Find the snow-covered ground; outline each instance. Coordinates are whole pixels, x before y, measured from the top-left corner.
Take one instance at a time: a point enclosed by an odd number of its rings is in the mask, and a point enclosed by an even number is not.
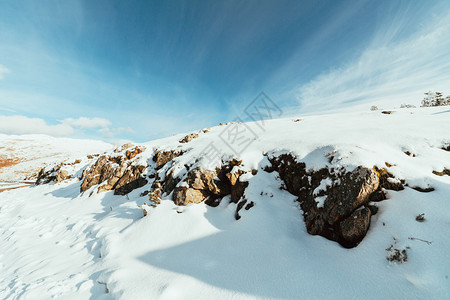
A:
[[[117,196],[111,192],[79,194],[81,181],[74,179],[65,182],[23,188],[0,193],[0,299],[47,299],[53,297],[64,299],[339,299],[450,299],[450,175],[438,176],[432,172],[450,168],[450,152],[440,149],[450,143],[450,110],[445,108],[401,109],[389,115],[378,111],[305,117],[300,120],[282,119],[237,126],[247,128],[245,148],[237,149],[240,144],[229,138],[233,124],[215,127],[186,144],[179,144],[180,135],[143,144],[148,148],[139,158],[144,162],[151,160],[154,148],[185,150],[174,166],[196,161],[204,166],[220,164],[222,158],[240,157],[246,169],[258,169],[257,175],[248,175],[249,185],[244,195],[256,205],[249,210],[241,210],[241,220],[233,218],[237,206],[226,198],[216,207],[209,207],[203,203],[177,207],[168,195],[144,217],[139,205],[150,200],[140,195],[148,186],[137,189],[125,196]],[[362,165],[369,167],[391,165],[388,170],[411,186],[434,187],[435,191],[424,193],[408,187],[401,191],[388,191],[388,199],[377,204],[379,209],[364,240],[356,248],[347,249],[322,237],[309,235],[306,231],[301,211],[295,196],[280,188],[282,183],[275,172],[269,174],[262,169],[267,162],[266,155],[289,152],[312,168],[320,168],[328,164],[339,165],[349,169]],[[400,263],[387,261],[393,249],[406,250],[408,262]],[[211,142],[218,153],[214,156],[204,155]],[[425,222],[415,221],[419,214],[424,214]]]

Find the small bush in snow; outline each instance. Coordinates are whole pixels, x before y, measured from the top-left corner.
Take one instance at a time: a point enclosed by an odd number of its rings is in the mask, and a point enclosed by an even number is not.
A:
[[[409,104],[401,104],[400,108],[416,108],[416,106]]]
[[[379,110],[378,109],[378,107],[374,105],[372,106],[371,106],[370,110],[373,111]]]
[[[401,263],[407,262],[408,258],[407,254],[406,249],[398,250],[400,249],[393,248],[393,245],[390,246],[390,247],[385,250],[388,251],[387,261]]]

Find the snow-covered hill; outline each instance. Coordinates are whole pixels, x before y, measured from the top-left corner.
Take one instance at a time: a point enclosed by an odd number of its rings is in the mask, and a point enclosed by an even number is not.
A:
[[[105,151],[110,151],[114,146],[100,141],[63,138],[56,138],[44,135],[8,135],[0,134],[0,182],[9,181],[19,181],[31,179],[35,179],[40,169],[66,161],[74,161],[78,159],[83,159],[88,155],[96,153],[102,153]]]
[[[53,297],[68,299],[339,299],[447,299],[450,294],[450,109],[442,107],[363,112],[272,120],[241,124],[232,123],[142,144],[128,145],[87,161],[88,166],[75,168],[70,179],[0,193],[0,299],[46,299]],[[50,180],[60,169],[49,166],[41,181]],[[347,234],[358,237],[346,244]]]

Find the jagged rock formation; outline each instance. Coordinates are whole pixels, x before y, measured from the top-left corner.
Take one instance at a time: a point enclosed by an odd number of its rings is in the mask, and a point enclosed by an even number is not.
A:
[[[245,189],[248,185],[248,182],[242,182],[239,180],[241,175],[246,173],[236,167],[242,162],[234,160],[227,164],[225,164],[222,168],[214,170],[207,170],[201,167],[194,168],[188,172],[186,180],[180,185],[174,188],[173,199],[177,205],[185,205],[189,203],[198,203],[206,199],[208,205],[217,206],[222,198],[228,195],[231,195],[231,202],[236,203],[243,197]]]
[[[81,162],[81,160],[75,160],[74,162],[70,163],[61,163],[51,169],[47,171],[43,167],[39,172],[35,183],[36,185],[49,183],[54,181],[54,182],[58,183],[65,180],[72,178],[74,175],[69,173],[69,171],[65,169],[67,166],[71,166],[82,163]]]
[[[144,151],[146,147],[139,147],[137,146],[131,149],[127,148],[133,147],[133,144],[127,144],[113,151],[118,154],[109,156],[107,155],[100,156],[92,166],[84,170],[82,177],[83,181],[80,188],[80,192],[83,192],[96,185],[101,184],[98,189],[98,192],[113,190],[115,194],[124,195],[137,188],[145,185],[149,181],[143,176],[147,166],[135,164],[134,165],[135,157]],[[129,149],[121,156],[120,153],[127,149]]]
[[[321,235],[327,238],[338,242],[345,247],[354,247],[363,239],[370,225],[370,217],[372,213],[369,207],[369,199],[371,194],[378,190],[380,179],[378,173],[374,170],[363,167],[359,167],[351,172],[340,170],[324,168],[316,171],[307,170],[305,164],[296,162],[294,157],[289,154],[284,154],[278,157],[270,158],[272,165],[267,171],[277,171],[284,182],[288,191],[297,196],[303,210],[305,223],[308,233],[315,235]]]

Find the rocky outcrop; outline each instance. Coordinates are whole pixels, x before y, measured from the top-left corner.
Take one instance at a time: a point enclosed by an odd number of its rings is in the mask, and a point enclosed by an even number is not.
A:
[[[222,168],[214,170],[208,170],[201,167],[197,167],[189,171],[184,182],[173,189],[173,200],[178,205],[186,205],[190,203],[198,203],[205,200],[208,205],[213,206],[217,206],[222,198],[230,194],[232,202],[237,203],[242,199],[246,188],[249,182],[241,181],[240,176],[246,173],[236,167],[241,162],[237,161],[232,161],[222,167]]]
[[[158,150],[155,153],[154,157],[153,155],[153,161],[157,163],[156,164],[157,169],[162,168],[167,162],[171,161],[182,154],[182,151],[177,151],[173,150],[165,151]]]
[[[374,170],[363,167],[359,167],[350,172],[345,170],[329,168],[325,168],[315,171],[306,169],[306,165],[301,162],[296,162],[295,157],[289,154],[284,154],[278,157],[270,158],[272,165],[266,171],[278,171],[288,191],[297,196],[303,210],[305,223],[308,233],[315,235],[321,235],[327,238],[338,242],[345,247],[351,248],[357,245],[364,237],[370,225],[370,217],[372,213],[369,207],[370,196],[379,189],[380,179],[379,174]]]
[[[450,169],[444,168],[443,171],[433,171],[432,173],[438,176],[442,176],[446,175],[450,176]]]
[[[131,149],[129,143],[119,148],[122,151],[129,149],[121,155],[117,154],[109,156],[107,155],[100,156],[95,163],[84,171],[82,177],[82,183],[80,188],[80,192],[84,192],[93,186],[101,184],[98,189],[98,192],[113,190],[115,194],[124,195],[137,188],[144,186],[149,181],[143,176],[146,166],[135,164],[134,165],[135,157],[144,151],[146,147],[135,147]],[[120,153],[116,148],[115,153]]]
[[[119,180],[114,188],[115,190],[115,194],[122,195],[127,194],[133,190],[141,187],[148,183],[147,179],[143,176],[146,166],[140,165],[131,165],[124,174]]]
[[[72,178],[74,175],[70,173],[69,172],[66,168],[70,166],[73,166],[81,163],[81,160],[78,160],[78,159],[73,162],[70,163],[66,162],[61,163],[57,165],[51,169],[46,171],[43,167],[39,172],[35,183],[36,185],[50,183],[50,182],[54,182],[58,183],[68,179]]]
[[[187,143],[196,138],[199,136],[197,133],[191,133],[187,135],[184,138],[179,141],[179,143]]]

